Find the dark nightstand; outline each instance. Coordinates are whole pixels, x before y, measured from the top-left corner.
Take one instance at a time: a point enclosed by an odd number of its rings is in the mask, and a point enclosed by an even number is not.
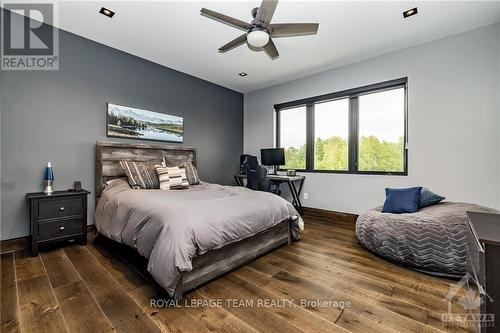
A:
[[[41,192],[33,193],[27,193],[25,197],[29,200],[30,212],[31,236],[31,256],[37,256],[39,245],[61,241],[79,239],[82,245],[87,243],[87,196],[90,192],[84,190],[75,192],[67,191],[55,191],[50,196]]]
[[[500,316],[500,266],[497,261],[500,257],[500,214],[477,212],[467,212],[470,230],[471,232],[467,234],[468,238],[467,248],[469,257],[468,258],[469,273],[472,277],[472,279],[478,286],[481,297],[481,314],[485,316],[481,326],[481,332],[498,332],[498,319]]]

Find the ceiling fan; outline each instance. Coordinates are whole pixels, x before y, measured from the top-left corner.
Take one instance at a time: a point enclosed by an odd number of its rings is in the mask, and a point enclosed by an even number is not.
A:
[[[276,59],[279,55],[272,38],[312,35],[316,34],[319,26],[319,23],[282,23],[272,24],[270,23],[279,0],[263,0],[260,7],[252,9],[251,13],[253,17],[251,24],[205,8],[201,8],[201,15],[236,28],[245,32],[245,33],[219,48],[219,52],[226,52],[245,43],[246,42],[251,50],[258,51],[263,49],[272,60]]]

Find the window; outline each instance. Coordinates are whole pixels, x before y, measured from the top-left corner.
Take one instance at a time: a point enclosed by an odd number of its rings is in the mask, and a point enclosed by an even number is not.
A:
[[[285,148],[286,165],[282,168],[311,172],[363,173],[374,174],[388,174],[407,175],[406,103],[407,79],[403,78],[368,86],[276,105],[277,118],[277,146]]]
[[[404,138],[405,134],[404,109],[404,88],[400,88],[387,91],[364,95],[359,97],[359,137],[358,141],[359,147],[359,154],[358,158],[360,171],[395,172],[404,172]]]
[[[339,170],[348,171],[348,135],[349,125],[348,121],[349,107],[349,100],[346,98],[338,100],[315,104],[314,121],[315,136],[314,141],[314,170]]]
[[[279,123],[280,121],[279,140],[280,146],[285,148],[285,169],[306,169],[306,107],[303,106],[285,110],[280,113]]]

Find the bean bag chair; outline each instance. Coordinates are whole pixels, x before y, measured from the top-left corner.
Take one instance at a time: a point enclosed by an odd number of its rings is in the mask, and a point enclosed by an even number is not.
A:
[[[356,234],[359,241],[363,246],[372,252],[384,258],[407,267],[439,276],[461,277],[467,273],[467,243],[470,233],[468,222],[467,211],[498,213],[496,210],[472,204],[447,202],[441,203],[422,208],[417,213],[403,214],[381,213],[382,207],[375,208],[359,216],[356,223]]]

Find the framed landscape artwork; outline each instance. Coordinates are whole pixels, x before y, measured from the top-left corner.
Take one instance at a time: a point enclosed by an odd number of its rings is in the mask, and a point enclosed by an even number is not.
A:
[[[106,120],[107,136],[112,137],[116,137],[140,139],[171,142],[183,143],[183,117],[176,116],[119,105],[108,103]]]

